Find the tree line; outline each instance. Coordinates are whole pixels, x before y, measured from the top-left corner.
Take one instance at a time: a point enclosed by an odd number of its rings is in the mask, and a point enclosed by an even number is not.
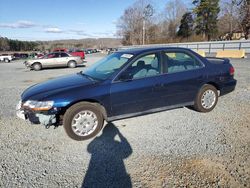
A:
[[[22,41],[9,39],[4,37],[0,37],[0,51],[32,51],[36,49],[36,48],[39,44],[38,42],[26,41]]]
[[[231,40],[234,32],[241,32],[245,39],[248,39],[250,32],[250,0],[193,0],[191,6],[187,7],[182,0],[172,0],[168,2],[162,12],[156,12],[154,5],[150,0],[137,0],[134,4],[126,9],[118,21],[117,26],[117,33],[122,39],[122,45],[129,45],[145,44],[193,41],[227,40]],[[147,15],[147,9],[150,5],[152,14]]]
[[[80,49],[93,48],[108,48],[112,47],[113,48],[121,45],[120,40],[121,39],[111,38],[105,38],[93,39],[89,38],[83,39],[71,39],[65,40],[45,41],[38,41],[34,42],[30,41],[24,41],[14,40],[2,37],[0,37],[0,51],[31,51],[38,50],[43,52],[47,52],[52,50],[56,48],[69,48],[67,49],[74,48]]]

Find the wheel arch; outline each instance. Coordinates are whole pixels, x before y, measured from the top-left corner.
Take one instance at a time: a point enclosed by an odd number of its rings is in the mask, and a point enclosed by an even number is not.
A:
[[[209,82],[205,84],[210,85],[211,85],[215,87],[217,89],[219,96],[220,94],[220,87],[217,83],[213,82]]]
[[[69,64],[71,62],[77,63],[76,60],[72,59],[68,61],[67,64]]]
[[[65,107],[64,107],[61,115],[64,115],[67,110],[68,109],[72,106],[78,103],[83,102],[91,103],[97,106],[100,110],[102,114],[104,119],[107,120],[107,113],[106,109],[103,104],[99,101],[94,99],[85,99],[81,100],[78,100],[73,102],[69,104]]]
[[[35,65],[33,64],[40,64],[42,68],[42,64],[38,61],[35,62],[30,65],[33,66]]]

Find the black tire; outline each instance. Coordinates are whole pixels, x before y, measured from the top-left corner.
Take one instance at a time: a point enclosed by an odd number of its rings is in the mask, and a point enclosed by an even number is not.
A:
[[[38,71],[42,69],[42,65],[39,63],[34,63],[32,66],[32,68],[36,71]]]
[[[75,68],[76,66],[76,62],[72,60],[68,62],[68,67],[71,68]]]
[[[205,113],[208,112],[212,111],[215,107],[218,101],[218,93],[217,89],[214,86],[207,84],[200,89],[195,100],[195,103],[193,107],[196,111]],[[208,92],[212,95],[214,95],[211,100],[214,101],[208,106],[206,106],[203,101],[205,96]]]
[[[98,108],[98,104],[86,102],[80,102],[72,106],[68,109],[64,115],[63,120],[63,126],[67,135],[74,140],[79,141],[81,141],[89,139],[97,135],[102,128],[104,123],[104,119],[99,107]],[[79,113],[84,111],[88,111],[94,113],[98,121],[96,126],[92,132],[90,134],[86,135],[81,135],[81,136],[77,134],[73,131],[72,122],[73,124],[73,118]]]
[[[4,62],[6,63],[10,62],[10,60],[6,58],[4,58]]]

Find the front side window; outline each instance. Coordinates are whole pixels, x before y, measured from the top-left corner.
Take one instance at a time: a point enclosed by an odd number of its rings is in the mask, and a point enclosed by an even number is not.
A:
[[[160,63],[158,55],[154,53],[155,54],[149,54],[141,57],[131,64],[120,76],[121,80],[126,79],[134,79],[147,77],[154,76],[160,74]]]
[[[59,54],[57,53],[51,53],[47,55],[46,58],[55,58],[59,57]]]
[[[120,52],[116,52],[118,53],[114,53],[102,59],[86,70],[84,73],[85,74],[95,79],[100,80],[104,80],[108,78],[114,73],[119,70],[122,66],[126,64],[129,59],[133,57],[133,54],[129,54]]]
[[[167,67],[167,72],[170,73],[180,72],[190,70],[197,69],[203,66],[193,57],[186,53],[182,52],[164,52],[163,56],[165,67]]]

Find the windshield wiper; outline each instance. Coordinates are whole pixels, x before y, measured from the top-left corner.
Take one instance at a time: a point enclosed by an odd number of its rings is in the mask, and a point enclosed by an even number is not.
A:
[[[86,74],[83,73],[83,71],[79,71],[81,72],[76,73],[86,77],[87,78],[92,81],[96,82],[96,80],[90,76]]]

